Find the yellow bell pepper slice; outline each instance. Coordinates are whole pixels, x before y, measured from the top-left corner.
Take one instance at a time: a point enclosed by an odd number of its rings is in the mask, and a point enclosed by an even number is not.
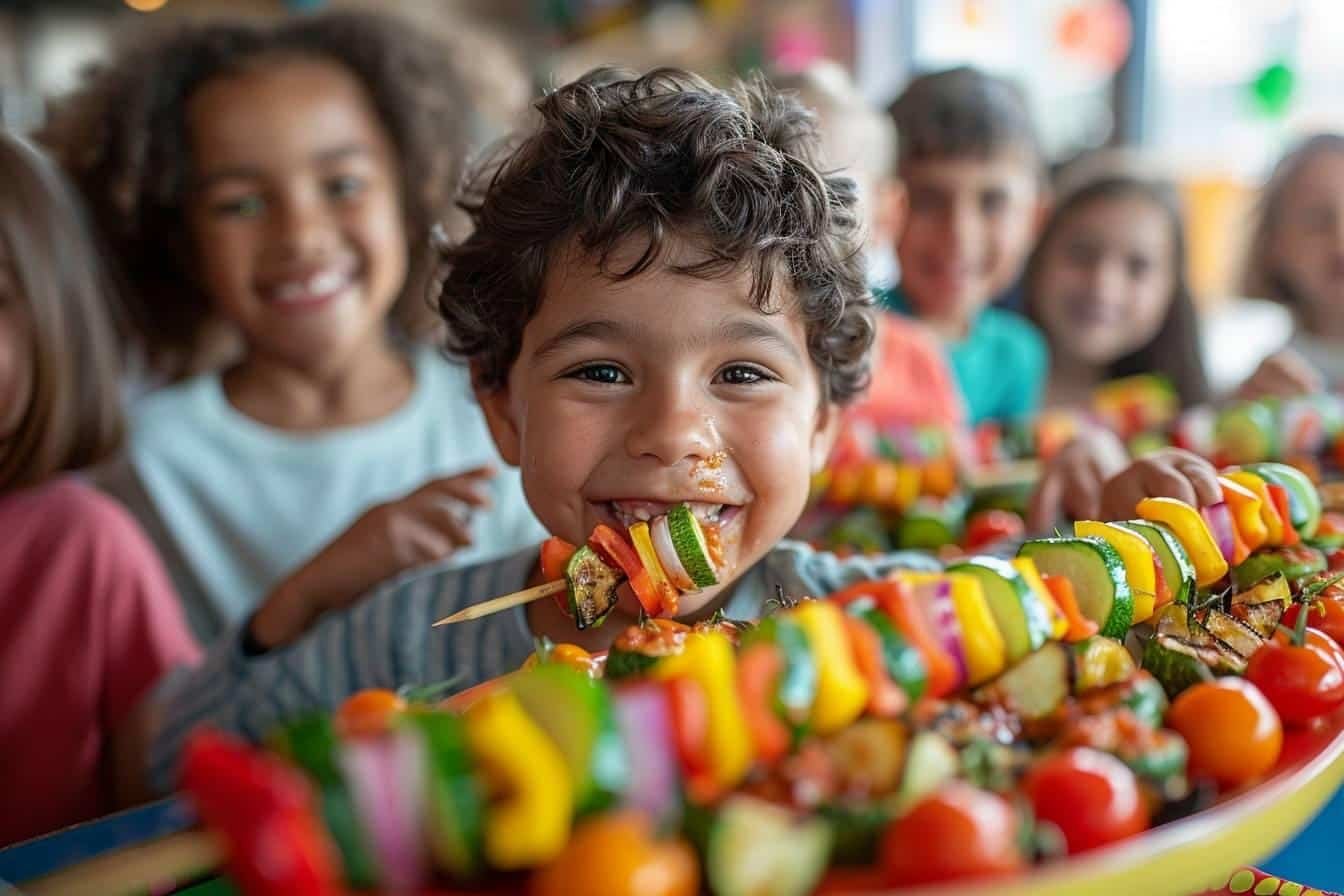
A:
[[[1155,607],[1157,587],[1155,566],[1152,547],[1142,536],[1105,522],[1089,521],[1076,521],[1074,527],[1075,535],[1097,537],[1108,543],[1115,548],[1125,566],[1127,580],[1132,594],[1133,606],[1132,623],[1139,623],[1151,617]]]
[[[1033,559],[1029,557],[1017,557],[1010,560],[1011,564],[1023,578],[1032,592],[1044,607],[1051,624],[1050,637],[1055,640],[1062,640],[1068,632],[1070,624],[1068,618],[1058,604],[1049,588],[1045,584]]]
[[[1284,523],[1269,493],[1267,484],[1263,478],[1256,474],[1245,470],[1230,470],[1221,477],[1242,486],[1253,494],[1261,503],[1259,511],[1266,530],[1266,537],[1262,545],[1267,546],[1282,546],[1284,542]]]
[[[1232,516],[1234,525],[1248,551],[1254,551],[1266,543],[1268,536],[1268,530],[1261,512],[1261,499],[1252,491],[1243,485],[1225,476],[1218,476],[1219,482],[1224,499]]]
[[[485,855],[491,866],[503,870],[529,868],[549,861],[558,856],[568,842],[574,805],[573,784],[565,761],[558,748],[524,710],[516,696],[506,690],[496,690],[469,706],[464,716],[468,746],[489,780],[499,786],[490,788],[506,795],[488,807],[485,828]]]
[[[706,631],[687,634],[682,652],[661,660],[654,666],[654,675],[660,679],[687,678],[699,684],[705,695],[707,710],[707,736],[711,762],[711,773],[721,793],[737,785],[747,773],[753,757],[753,743],[737,691],[736,655],[732,644],[722,632]]]
[[[977,685],[994,677],[1002,671],[1006,662],[1006,645],[987,603],[980,581],[973,576],[963,573],[947,573],[951,588],[951,596],[962,634],[962,644],[968,669],[968,685]]]
[[[819,735],[831,734],[845,727],[860,716],[868,702],[868,686],[854,659],[840,609],[832,603],[818,600],[804,600],[788,613],[803,630],[811,647],[817,667],[817,692],[810,719],[813,730]]]
[[[1204,587],[1221,580],[1228,573],[1228,564],[1203,518],[1196,509],[1179,500],[1163,497],[1150,497],[1140,501],[1136,509],[1139,517],[1148,521],[1162,523],[1168,527],[1185,548],[1195,569],[1197,586]]]

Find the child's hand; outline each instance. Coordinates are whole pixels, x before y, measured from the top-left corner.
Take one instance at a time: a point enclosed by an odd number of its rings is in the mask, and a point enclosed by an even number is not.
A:
[[[1028,530],[1032,532],[1048,531],[1062,516],[1073,519],[1096,519],[1100,511],[1103,486],[1114,475],[1124,469],[1129,460],[1127,452],[1116,435],[1104,428],[1096,427],[1084,431],[1059,450],[1045,467],[1029,505]]]
[[[358,518],[352,525],[274,590],[252,619],[253,638],[266,648],[283,645],[299,637],[321,613],[346,606],[380,583],[408,569],[442,560],[472,542],[469,519],[473,510],[490,504],[484,484],[495,472],[486,466],[449,477],[433,480],[400,499],[375,506]]]
[[[1110,479],[1103,488],[1099,518],[1105,520],[1124,520],[1134,518],[1138,502],[1147,497],[1168,497],[1181,500],[1196,507],[1208,506],[1223,500],[1215,468],[1207,461],[1192,453],[1177,449],[1167,449],[1133,462],[1122,472]]]
[[[1286,398],[1316,393],[1325,390],[1325,380],[1316,369],[1298,353],[1290,349],[1284,349],[1265,358],[1254,373],[1238,388],[1237,397],[1250,400],[1271,397]]]

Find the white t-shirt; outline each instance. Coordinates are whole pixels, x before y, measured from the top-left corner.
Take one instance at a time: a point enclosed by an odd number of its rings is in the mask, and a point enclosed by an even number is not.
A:
[[[490,484],[491,507],[476,512],[472,521],[473,544],[452,556],[453,565],[480,562],[540,542],[546,535],[526,504],[518,472],[501,462],[471,391],[467,370],[425,346],[413,352],[414,392],[401,408],[371,424],[314,433],[293,433],[269,427],[241,413],[229,403],[217,372],[148,394],[132,408],[128,462],[102,476],[100,484],[126,504],[155,541],[173,577],[195,635],[205,644],[253,609],[275,584],[330,542],[370,507],[409,493],[429,480],[490,463],[498,473]]]

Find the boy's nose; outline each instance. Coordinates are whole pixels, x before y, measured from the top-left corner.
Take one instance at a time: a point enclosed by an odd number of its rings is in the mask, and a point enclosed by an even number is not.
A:
[[[631,411],[632,417],[626,437],[626,450],[632,458],[651,457],[668,467],[689,459],[704,459],[718,450],[718,436],[713,418],[699,402],[690,399],[685,390],[671,389],[670,394],[659,397],[645,393]]]

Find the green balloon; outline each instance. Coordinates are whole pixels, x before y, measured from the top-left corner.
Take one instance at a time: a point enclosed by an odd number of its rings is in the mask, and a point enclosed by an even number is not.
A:
[[[1267,116],[1277,118],[1283,115],[1291,104],[1296,84],[1296,75],[1292,68],[1281,60],[1266,67],[1251,84],[1253,99],[1258,109]]]

